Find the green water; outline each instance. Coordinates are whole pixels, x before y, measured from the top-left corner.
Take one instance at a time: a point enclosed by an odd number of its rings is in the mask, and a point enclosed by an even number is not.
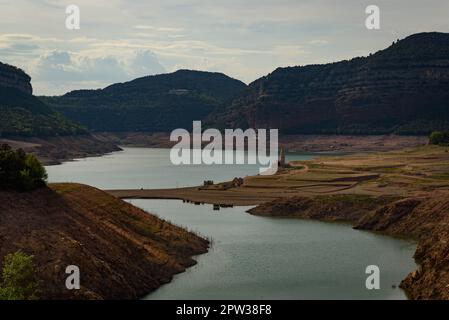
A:
[[[406,299],[405,295],[397,286],[404,277],[417,267],[412,258],[416,243],[351,229],[349,225],[290,219],[268,218],[252,216],[246,213],[247,207],[236,207],[213,211],[210,205],[197,206],[173,200],[131,200],[134,205],[141,207],[177,224],[186,227],[213,240],[212,248],[208,253],[197,257],[198,264],[185,272],[175,276],[174,280],[148,295],[146,299]],[[173,166],[169,164],[169,150],[153,149],[125,148],[124,152],[114,153],[106,156],[85,159],[47,168],[50,181],[66,181],[86,183],[97,187],[109,189],[120,188],[154,188],[198,185],[205,179],[220,181],[257,173],[257,166]],[[365,286],[365,268],[369,265],[377,265],[380,269],[381,290],[367,290]],[[288,159],[307,159],[314,155],[289,155]]]

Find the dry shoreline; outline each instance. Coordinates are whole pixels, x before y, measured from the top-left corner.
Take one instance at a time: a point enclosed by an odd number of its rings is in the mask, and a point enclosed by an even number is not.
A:
[[[0,191],[0,269],[4,255],[21,250],[34,256],[37,270],[37,277],[42,284],[38,296],[42,299],[139,299],[171,280],[174,275],[182,272],[196,263],[194,256],[208,252],[209,242],[196,234],[174,225],[95,188],[80,184],[66,183],[64,184],[51,184],[47,187],[30,192]],[[65,268],[70,265],[79,266],[81,273],[81,290],[67,290],[65,283],[66,277]]]
[[[388,135],[291,135],[281,135],[278,142],[289,152],[330,152],[345,153],[368,152],[381,152],[425,145],[428,140],[428,136],[410,136]],[[96,133],[95,136],[101,139],[111,141],[119,145],[134,147],[161,148],[171,148],[176,142],[170,141],[170,133],[159,132],[155,133],[135,132],[104,132],[102,133]]]
[[[118,145],[111,141],[92,134],[85,135],[50,137],[35,137],[25,138],[21,137],[11,138],[0,138],[0,144],[7,144],[16,149],[21,147],[25,152],[35,154],[44,165],[57,165],[67,161],[71,161],[75,159],[96,156],[101,156],[108,153],[122,150]]]
[[[306,218],[327,221],[341,221],[352,223],[355,228],[380,232],[393,236],[418,240],[418,246],[414,257],[420,267],[405,278],[401,285],[411,299],[449,299],[449,171],[449,148],[432,146],[425,146],[416,148],[380,153],[351,155],[339,157],[330,157],[293,163],[291,168],[286,168],[274,176],[260,176],[246,177],[242,186],[233,186],[229,183],[208,186],[173,189],[147,190],[108,190],[110,194],[120,198],[150,198],[179,199],[199,204],[206,203],[218,205],[259,205],[255,208],[250,210],[251,214],[268,216]]]
[[[22,148],[28,153],[33,153],[46,165],[56,165],[79,158],[98,156],[121,150],[119,146],[132,147],[159,148],[171,148],[174,144],[169,137],[169,133],[149,133],[117,132],[107,132],[73,136],[49,137],[31,137],[27,138],[21,137],[0,138],[0,144],[6,143],[15,148]],[[427,144],[427,137],[421,136],[375,135],[370,136],[326,135],[287,135],[280,137],[279,143],[289,152],[311,152],[318,153],[324,150],[328,153],[347,153],[388,151]]]

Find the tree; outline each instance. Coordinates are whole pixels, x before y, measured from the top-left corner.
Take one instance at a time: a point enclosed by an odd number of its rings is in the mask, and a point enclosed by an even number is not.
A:
[[[449,144],[449,132],[434,131],[436,132],[432,132],[429,138],[429,143],[435,145],[445,145]]]
[[[26,154],[22,149],[14,150],[8,145],[5,144],[0,147],[0,189],[18,189],[24,191],[30,191],[45,185],[47,178],[47,174],[45,169],[39,161],[34,155]]]
[[[2,282],[0,288],[0,300],[34,300],[38,299],[38,282],[36,276],[34,261],[33,262],[34,257],[18,250],[16,253],[7,255],[4,260],[2,275]]]

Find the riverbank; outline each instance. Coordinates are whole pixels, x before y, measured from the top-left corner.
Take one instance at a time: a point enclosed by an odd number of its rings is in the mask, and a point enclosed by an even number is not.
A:
[[[391,152],[320,158],[308,161],[297,161],[273,176],[259,176],[245,177],[243,185],[233,186],[228,183],[191,188],[148,190],[113,190],[108,192],[120,198],[148,198],[179,199],[197,204],[208,203],[216,205],[260,205],[250,213],[261,215],[298,217],[330,221],[344,221],[352,223],[356,228],[382,232],[395,236],[405,237],[418,240],[418,248],[414,257],[421,267],[406,278],[401,285],[412,299],[449,299],[449,207],[449,155],[448,148],[433,146],[420,147]]]
[[[77,184],[52,184],[48,187],[25,193],[0,191],[0,266],[5,255],[21,250],[33,256],[37,267],[37,276],[41,283],[39,295],[40,299],[135,299],[140,298],[171,280],[174,275],[183,271],[196,263],[193,256],[207,252],[209,245],[208,241],[186,230],[176,226],[93,187]],[[65,283],[66,277],[65,268],[70,265],[79,266],[81,277],[81,290],[66,290]]]
[[[279,138],[280,145],[284,147],[287,152],[321,152],[324,150],[327,152],[350,153],[361,152],[382,152],[420,146],[427,144],[428,140],[428,136],[409,136],[387,135],[359,135],[355,136],[347,135],[281,135]],[[170,141],[170,133],[159,132],[157,133],[133,132],[106,132],[94,134],[99,138],[110,141],[122,146],[135,147],[158,148],[172,148],[177,142]]]
[[[102,155],[121,150],[119,146],[128,147],[155,148],[171,148],[176,142],[170,141],[169,133],[113,132],[106,133],[95,133],[83,135],[51,137],[22,137],[0,138],[0,144],[6,143],[15,148],[22,148],[28,153],[35,154],[44,165],[56,165],[66,161],[71,161],[75,159]],[[385,135],[362,136],[332,135],[286,135],[279,138],[280,145],[284,147],[287,152],[321,152],[325,149],[327,152],[344,153],[369,152],[381,152],[425,145],[429,139],[424,136],[407,136]]]
[[[375,197],[356,195],[317,196],[312,198],[300,197],[279,199],[259,206],[248,211],[252,215],[278,217],[290,217],[328,221],[350,222],[355,229],[374,231],[397,237],[403,237],[418,240],[418,246],[414,258],[420,265],[419,269],[409,274],[400,285],[411,299],[449,299],[449,190],[440,191],[423,194],[418,197],[408,197],[400,199],[393,197]]]
[[[56,165],[66,161],[71,161],[75,159],[96,156],[100,156],[109,153],[122,150],[118,145],[111,141],[102,137],[90,134],[84,135],[67,136],[49,137],[30,137],[0,138],[0,144],[8,144],[14,148],[22,148],[25,152],[35,154],[44,165]]]
[[[355,194],[375,196],[397,196],[406,197],[441,189],[445,190],[449,188],[449,175],[447,169],[449,165],[449,148],[434,146],[425,146],[421,147],[388,152],[339,156],[328,156],[311,160],[290,162],[290,167],[281,168],[276,175],[268,176],[261,175],[244,177],[242,184],[237,185],[227,182],[204,186],[172,189],[155,189],[108,190],[108,192],[120,198],[146,198],[179,199],[194,202],[209,203],[213,204],[222,202],[226,204],[243,205],[256,205],[275,199],[288,197],[342,194]]]

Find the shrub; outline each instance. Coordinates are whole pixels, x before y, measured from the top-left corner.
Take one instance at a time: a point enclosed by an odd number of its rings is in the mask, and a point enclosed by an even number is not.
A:
[[[435,145],[448,145],[449,143],[449,132],[447,131],[444,132],[440,131],[434,131],[436,132],[432,132],[429,138],[429,143]]]
[[[38,282],[36,278],[35,265],[34,266],[33,256],[25,254],[21,251],[17,251],[16,253],[7,255],[4,260],[2,275],[2,282],[0,288],[0,300],[36,300],[38,291]]]
[[[8,145],[2,145],[0,148],[0,189],[16,189],[24,191],[29,191],[44,186],[47,179],[47,174],[45,169],[39,161],[34,155],[26,154],[22,149],[14,150]]]

